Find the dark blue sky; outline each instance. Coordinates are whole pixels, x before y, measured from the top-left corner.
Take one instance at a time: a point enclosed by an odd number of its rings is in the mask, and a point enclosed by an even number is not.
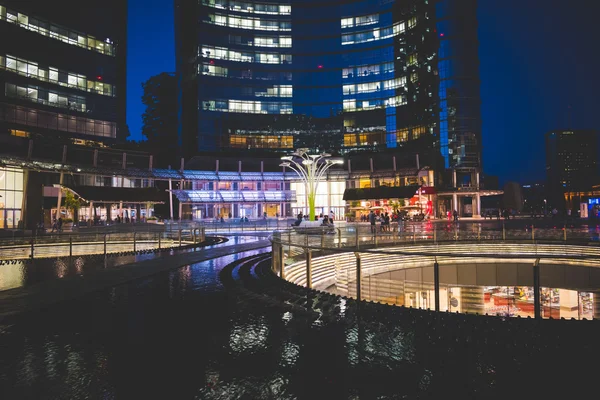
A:
[[[600,97],[596,91],[600,89],[600,55],[597,44],[597,16],[600,10],[600,2],[591,0],[480,0],[479,21],[480,62],[483,134],[483,160],[485,173],[498,175],[502,181],[515,180],[522,182],[544,179],[544,133],[554,128],[600,128],[596,115],[600,113]],[[143,112],[141,83],[151,76],[166,71],[175,71],[173,0],[129,0],[128,123],[133,139],[141,139],[141,116]],[[567,110],[571,105],[571,119]]]

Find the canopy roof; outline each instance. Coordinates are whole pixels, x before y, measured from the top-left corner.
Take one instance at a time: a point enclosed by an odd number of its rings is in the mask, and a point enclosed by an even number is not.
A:
[[[364,200],[391,199],[404,199],[413,197],[417,192],[419,188],[418,184],[413,186],[403,186],[397,187],[381,186],[373,188],[355,189],[346,189],[344,193],[343,199],[347,201]]]
[[[119,203],[121,202],[130,204],[135,203],[144,204],[149,203],[165,203],[168,193],[160,190],[154,187],[148,188],[130,188],[94,186],[76,186],[72,187],[62,186],[67,190],[69,190],[87,202],[104,203]]]

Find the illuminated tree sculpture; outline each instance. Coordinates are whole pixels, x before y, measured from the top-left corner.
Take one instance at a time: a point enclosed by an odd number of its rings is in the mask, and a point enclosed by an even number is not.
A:
[[[279,165],[291,169],[297,173],[304,183],[305,189],[307,195],[310,219],[312,222],[315,218],[315,204],[318,185],[323,179],[327,170],[332,166],[338,164],[343,164],[343,160],[332,159],[330,154],[325,153],[312,155],[308,153],[308,148],[302,148],[296,150],[292,155],[280,157],[283,162]]]

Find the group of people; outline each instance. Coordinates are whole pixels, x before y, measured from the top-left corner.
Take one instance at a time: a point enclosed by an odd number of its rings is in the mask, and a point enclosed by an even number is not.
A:
[[[376,222],[379,221],[380,223],[380,232],[390,231],[391,222],[393,218],[386,212],[380,215],[376,215],[372,209],[368,216],[368,220],[371,226],[371,233],[376,233]]]
[[[55,231],[59,233],[63,231],[62,230],[63,221],[62,217],[57,218],[59,219],[54,218],[53,222],[52,227],[51,233],[54,233]]]
[[[315,221],[317,221],[321,222],[321,226],[333,226],[334,224],[334,213],[332,210],[329,216],[325,214],[321,213],[320,215],[316,216],[315,217]],[[307,221],[311,220],[309,215],[305,215],[301,211],[297,216],[297,218],[292,225],[293,226],[300,226],[302,222],[303,221]]]

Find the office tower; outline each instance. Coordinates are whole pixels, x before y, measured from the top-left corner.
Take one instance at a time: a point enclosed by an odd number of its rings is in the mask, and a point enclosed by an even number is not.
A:
[[[258,2],[219,0],[175,0],[177,73],[179,82],[179,140],[188,157],[198,151],[227,151],[233,149],[266,149],[284,151],[299,147],[346,152],[353,150],[378,150],[401,147],[416,149],[434,146],[444,147],[448,166],[478,167],[480,146],[478,75],[475,1],[460,2],[419,0],[385,1],[364,0],[355,2],[306,0],[300,1]],[[444,88],[440,87],[439,65],[458,62],[458,57],[472,78],[467,85],[452,85],[454,70],[447,67]],[[475,24],[468,29],[454,30],[453,20]],[[440,93],[445,96],[445,115],[440,112]],[[469,11],[468,17],[453,11],[453,7]],[[462,46],[460,53],[450,53],[452,46]],[[445,137],[440,136],[441,116],[444,122]],[[472,98],[461,103],[464,89]],[[442,49],[447,63],[440,63],[439,55]],[[439,33],[439,27],[447,28],[447,34]],[[448,90],[458,93],[448,99]]]
[[[126,84],[126,36],[127,0],[107,0],[100,2],[89,2],[70,0],[0,0],[0,68],[0,134],[27,137],[61,138],[69,140],[110,143],[125,140]]]

